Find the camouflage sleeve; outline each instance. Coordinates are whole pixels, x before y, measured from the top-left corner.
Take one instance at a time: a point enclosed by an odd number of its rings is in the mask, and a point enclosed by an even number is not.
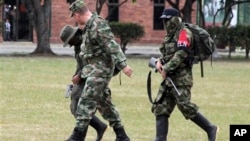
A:
[[[127,66],[126,61],[126,57],[122,50],[121,49],[120,45],[115,41],[115,38],[107,22],[103,20],[104,21],[100,21],[96,22],[97,26],[96,27],[96,37],[94,37],[99,45],[103,47],[106,53],[111,55],[112,59],[114,60],[116,65],[119,69],[122,69]]]
[[[164,49],[164,44],[162,43],[159,47],[159,49],[161,53],[160,57],[157,59],[161,59],[159,60],[163,59],[164,55],[165,51],[164,53],[165,47]]]
[[[192,46],[192,35],[191,31],[185,28],[180,31],[179,36],[177,42],[177,49],[172,58],[163,66],[163,70],[167,73],[173,72],[177,67],[179,67],[186,58],[187,56],[188,58],[188,53]]]
[[[81,59],[79,58],[77,54],[76,55],[75,57],[76,61],[76,70],[74,75],[78,75],[81,76],[82,69],[83,67]]]
[[[174,71],[177,67],[179,67],[182,62],[184,61],[187,56],[187,52],[183,50],[177,50],[174,55],[163,67],[163,69],[167,74]]]

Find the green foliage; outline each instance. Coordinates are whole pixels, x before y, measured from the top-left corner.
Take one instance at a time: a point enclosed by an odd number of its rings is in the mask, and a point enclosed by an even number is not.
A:
[[[110,26],[112,30],[112,31],[116,37],[120,39],[121,45],[121,46],[124,52],[126,49],[126,45],[130,42],[134,40],[137,40],[144,36],[145,33],[144,28],[144,27],[138,24],[134,23],[126,23],[116,22],[112,22],[111,21]]]
[[[229,30],[225,27],[210,27],[208,28],[207,29],[207,30],[210,34],[212,38],[213,36],[216,46],[218,47],[216,48],[220,48],[224,49],[227,46],[229,37],[227,33],[228,31]]]
[[[223,26],[224,27],[211,27],[207,28],[207,30],[213,38],[214,36],[216,42],[217,40],[218,44],[222,44],[227,45],[228,43],[226,42],[231,42],[232,40],[236,41],[236,45],[242,45],[242,41],[249,41],[250,39],[250,26],[246,26],[240,25],[237,26],[228,28]],[[217,47],[220,48],[220,46]]]
[[[227,46],[231,47],[230,48],[229,52],[235,51],[236,46],[237,47],[241,47],[241,48],[246,50],[246,54],[245,59],[249,58],[250,42],[250,25],[236,25],[238,26],[226,28],[225,26],[221,27],[211,27],[207,28],[207,30],[213,38],[214,37],[215,37],[214,40],[217,47],[218,48],[224,49]],[[230,55],[229,56],[230,58]]]
[[[0,0],[0,5],[1,7],[4,3],[4,0]]]

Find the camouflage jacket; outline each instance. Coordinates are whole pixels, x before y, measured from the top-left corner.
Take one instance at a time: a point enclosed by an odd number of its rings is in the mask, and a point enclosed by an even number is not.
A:
[[[78,46],[74,46],[75,57],[76,61],[76,70],[74,75],[78,75],[81,76],[83,66],[86,65],[82,62],[84,61],[80,58],[79,53],[80,55],[80,47]]]
[[[115,38],[112,32],[111,33],[111,29],[106,21],[95,13],[94,13],[89,20],[86,25],[86,31],[84,35],[83,33],[83,41],[81,47],[81,52],[80,54],[81,58],[87,62],[87,65],[84,65],[82,71],[82,77],[85,78],[90,76],[101,77],[112,77],[115,65],[117,65],[118,68],[122,70],[127,64],[126,63],[126,58],[119,45],[115,40]]]
[[[161,55],[160,59],[163,65],[163,69],[166,73],[173,81],[176,86],[180,86],[187,85],[192,86],[193,84],[192,69],[192,65],[191,65],[187,63],[188,59],[188,50],[184,48],[179,48],[177,47],[177,43],[180,37],[180,32],[181,30],[185,30],[186,36],[186,40],[190,41],[191,44],[188,46],[192,47],[192,34],[190,30],[186,28],[181,29],[180,27],[177,31],[170,35],[168,34],[166,35],[163,43],[161,44],[160,49]]]

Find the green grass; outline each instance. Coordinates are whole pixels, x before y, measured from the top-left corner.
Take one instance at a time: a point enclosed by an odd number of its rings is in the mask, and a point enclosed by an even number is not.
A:
[[[65,86],[71,82],[72,75],[75,69],[75,61],[72,57],[61,58],[51,57],[47,58],[33,57],[0,57],[0,140],[5,141],[61,141],[65,139],[70,135],[74,125],[74,119],[69,110],[69,99],[64,98]],[[200,65],[194,65],[194,86],[192,90],[192,101],[200,107],[200,112],[204,114],[207,118],[220,127],[218,137],[218,141],[229,141],[229,124],[250,124],[250,100],[249,96],[250,88],[250,79],[249,75],[250,69],[250,65],[249,61],[236,61],[232,62],[226,61],[214,61],[212,68],[209,62],[204,62],[204,68],[205,78],[200,78]],[[127,133],[130,137],[132,141],[153,141],[155,134],[155,118],[151,111],[151,105],[148,100],[146,89],[146,81],[148,70],[148,59],[135,59],[129,58],[128,62],[134,70],[133,78],[128,78],[123,74],[121,75],[122,85],[119,85],[119,76],[114,77],[110,84],[113,101],[119,111]],[[168,139],[172,141],[202,141],[207,139],[206,135],[201,129],[191,122],[186,120],[176,108],[170,119],[169,135]],[[152,89],[154,98],[161,79],[159,75],[154,73],[152,80]],[[110,127],[104,135],[104,141],[110,141],[115,139],[115,134]],[[89,130],[87,140],[94,140],[96,133],[90,126]]]

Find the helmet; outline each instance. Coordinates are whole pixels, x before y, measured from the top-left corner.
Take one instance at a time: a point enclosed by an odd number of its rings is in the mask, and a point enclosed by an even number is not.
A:
[[[160,18],[163,19],[170,19],[175,16],[179,16],[179,11],[177,9],[173,8],[168,8],[164,9],[164,10]]]
[[[70,40],[75,34],[78,30],[78,27],[74,27],[69,25],[65,25],[60,32],[60,37],[61,39],[64,43],[63,47],[67,46]]]

